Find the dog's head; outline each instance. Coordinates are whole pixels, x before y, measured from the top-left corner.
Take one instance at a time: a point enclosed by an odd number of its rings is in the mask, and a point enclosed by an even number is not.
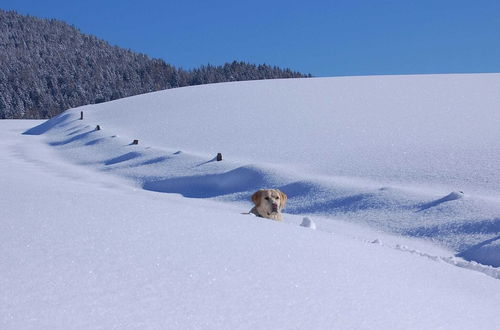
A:
[[[281,213],[282,209],[284,209],[287,199],[287,195],[279,190],[275,189],[263,189],[256,192],[252,195],[252,200],[256,206],[257,210],[258,210],[260,215],[264,217],[272,217],[277,215]]]

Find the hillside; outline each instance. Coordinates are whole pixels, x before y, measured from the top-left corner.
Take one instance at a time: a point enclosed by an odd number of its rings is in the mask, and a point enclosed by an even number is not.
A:
[[[0,292],[0,329],[170,328],[307,329],[497,329],[500,298],[500,234],[498,122],[500,75],[492,74],[293,79],[227,83],[171,89],[68,110],[48,121],[0,120]],[[279,188],[289,196],[282,223],[245,214],[252,206],[249,197],[257,188]],[[298,225],[306,215],[316,223],[316,230]],[[223,153],[223,161],[216,162],[215,152]]]
[[[91,170],[84,166],[68,164],[46,141],[44,136],[20,135],[36,122],[0,120],[0,182],[1,186],[0,253],[0,329],[203,329],[331,329],[493,329],[497,328],[500,297],[500,281],[484,274],[440,261],[436,254],[445,252],[402,237],[393,237],[330,219],[330,231],[306,229],[295,224],[299,217],[288,213],[284,224],[239,214],[249,207],[198,199],[189,199],[173,194],[160,194],[135,188],[121,178]],[[418,248],[434,254],[428,256],[408,250]],[[107,167],[120,167],[126,164],[116,161]]]
[[[174,67],[160,59],[153,59],[148,56],[114,46],[93,36],[84,34],[75,27],[54,19],[41,19],[30,16],[23,16],[11,11],[0,10],[0,119],[11,118],[50,118],[69,108],[87,104],[98,103],[134,95],[176,87],[228,81],[300,77],[306,76],[286,69],[264,65],[256,65],[240,62],[229,63],[221,66],[205,66],[189,71]]]
[[[230,83],[173,89],[70,110],[28,133],[45,135],[48,143],[75,162],[131,180],[135,185],[151,191],[177,193],[193,198],[209,198],[246,204],[252,192],[262,187],[277,187],[289,195],[287,213],[303,215],[324,216],[364,225],[393,234],[430,240],[452,251],[452,255],[488,265],[500,266],[498,236],[500,232],[500,175],[498,112],[500,80],[497,74],[477,75],[393,76],[297,79]],[[215,163],[214,158],[220,151],[225,161]],[[140,140],[140,145],[129,145],[134,138]],[[80,111],[84,111],[84,120],[79,120]]]

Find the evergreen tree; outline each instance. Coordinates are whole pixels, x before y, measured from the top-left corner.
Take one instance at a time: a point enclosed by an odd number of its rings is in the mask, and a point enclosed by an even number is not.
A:
[[[219,66],[208,65],[188,71],[174,67],[160,59],[153,59],[148,56],[110,45],[106,42],[90,35],[83,34],[75,27],[54,19],[40,19],[35,17],[20,15],[13,11],[0,10],[0,119],[11,118],[50,118],[69,108],[87,104],[98,103],[134,95],[176,87],[231,81],[260,79],[311,77],[291,70],[263,65],[255,65],[236,61]]]

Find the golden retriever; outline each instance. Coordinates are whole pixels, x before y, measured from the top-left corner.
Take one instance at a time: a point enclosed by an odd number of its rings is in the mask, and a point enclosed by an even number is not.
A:
[[[287,200],[287,195],[279,190],[275,189],[262,189],[252,194],[252,200],[255,205],[249,212],[257,216],[279,221],[283,220],[283,216],[281,212],[284,208]]]

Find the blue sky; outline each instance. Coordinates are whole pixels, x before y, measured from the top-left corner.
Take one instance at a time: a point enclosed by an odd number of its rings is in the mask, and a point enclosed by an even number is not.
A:
[[[470,0],[399,0],[285,1],[262,0],[243,1],[209,0],[203,1],[181,0],[174,1],[146,0],[141,1],[111,0],[64,1],[58,0],[0,0],[0,8],[41,17],[60,19],[76,26],[83,32],[95,35],[113,44],[162,59],[174,65],[188,69],[209,63],[221,64],[235,60],[276,65],[319,76],[393,74],[500,72],[500,1]]]

